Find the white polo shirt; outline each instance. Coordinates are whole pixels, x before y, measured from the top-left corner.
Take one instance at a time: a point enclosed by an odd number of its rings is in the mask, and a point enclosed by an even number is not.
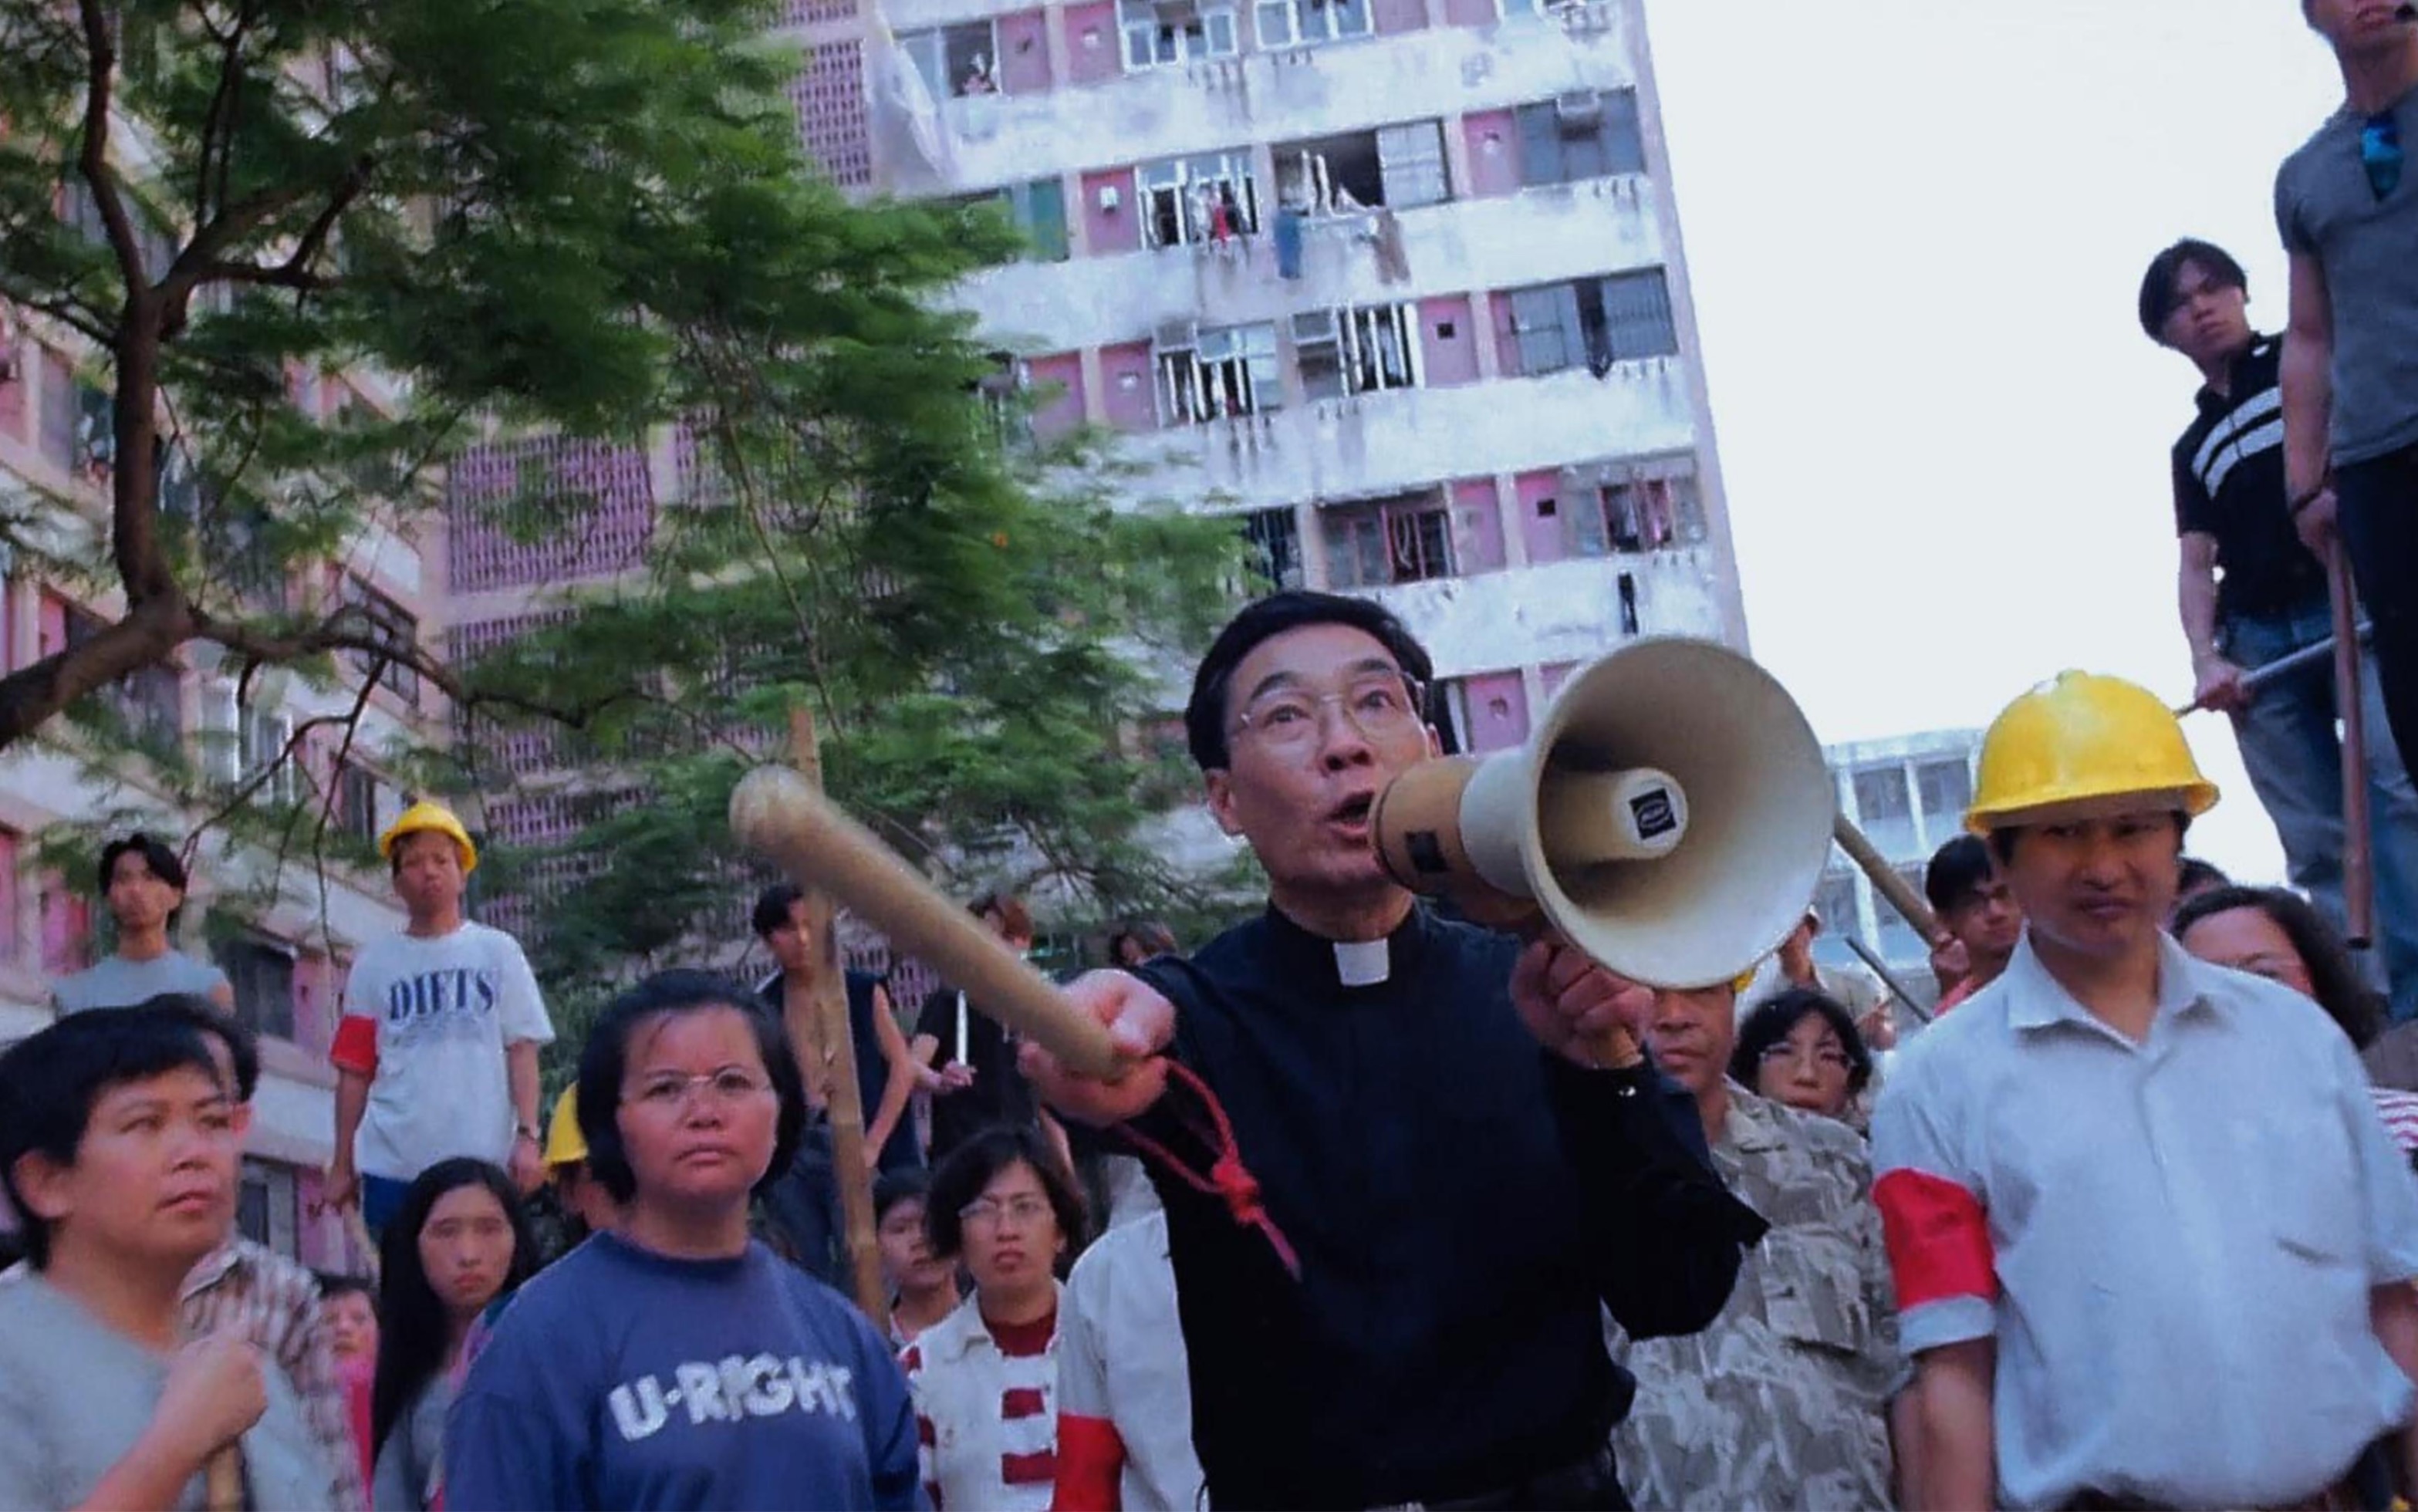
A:
[[[1181,1330],[1165,1212],[1155,1211],[1110,1230],[1079,1257],[1064,1288],[1060,1369],[1062,1440],[1069,1418],[1109,1424],[1124,1449],[1118,1487],[1123,1512],[1186,1512],[1198,1505],[1204,1477],[1192,1443],[1192,1414],[1187,1357]],[[1062,1470],[1069,1447],[1062,1443]]]
[[[2315,1003],[2281,985],[2199,961],[2162,938],[2159,1007],[2145,1043],[2135,1045],[2092,1016],[2046,972],[2026,938],[2004,975],[1906,1047],[1875,1114],[1874,1161],[1907,1352],[1996,1337],[1995,1436],[2001,1499],[2014,1506],[2054,1506],[2085,1490],[2179,1505],[2273,1505],[2308,1496],[2342,1474],[2367,1443],[2409,1418],[2413,1388],[2371,1332],[2370,1289],[2418,1275],[2418,1183],[2387,1135],[2350,1043]]]

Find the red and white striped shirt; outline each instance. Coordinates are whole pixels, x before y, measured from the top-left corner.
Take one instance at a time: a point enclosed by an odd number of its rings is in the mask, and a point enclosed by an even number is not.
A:
[[[2397,1147],[2406,1153],[2418,1154],[2418,1094],[2382,1087],[2371,1087],[2370,1092],[2378,1111]]]
[[[926,1492],[936,1512],[1048,1512],[1056,1473],[1058,1309],[1031,1325],[991,1325],[983,1319],[976,1297],[970,1297],[951,1314],[920,1336],[900,1356],[913,1397]]]

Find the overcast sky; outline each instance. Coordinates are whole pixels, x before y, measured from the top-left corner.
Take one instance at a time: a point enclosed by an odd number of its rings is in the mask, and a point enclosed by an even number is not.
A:
[[[2155,251],[2186,233],[2228,246],[2250,271],[2253,322],[2272,330],[2285,319],[2285,271],[2269,208],[2274,167],[2341,99],[2331,56],[2288,0],[1645,0],[1754,650],[1798,696],[1826,741],[1982,724],[2023,688],[2071,664],[2127,676],[2181,703],[2192,684],[2176,613],[2168,447],[2191,416],[2196,375],[2140,334],[2134,312],[2140,273]],[[2195,832],[2193,848],[2248,878],[2281,879],[2281,855],[2219,715],[2186,722],[2224,802]]]

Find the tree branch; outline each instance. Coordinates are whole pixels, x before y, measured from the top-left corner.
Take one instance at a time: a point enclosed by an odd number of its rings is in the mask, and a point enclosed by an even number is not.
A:
[[[150,297],[138,237],[108,158],[110,135],[109,120],[117,56],[110,21],[99,0],[79,0],[79,11],[84,35],[87,59],[87,98],[79,166],[92,194],[126,281],[130,309],[145,307]]]
[[[0,679],[0,751],[34,732],[38,726],[87,695],[164,659],[186,636],[186,606],[172,600],[137,604],[123,619],[101,629],[87,640],[69,646]]]

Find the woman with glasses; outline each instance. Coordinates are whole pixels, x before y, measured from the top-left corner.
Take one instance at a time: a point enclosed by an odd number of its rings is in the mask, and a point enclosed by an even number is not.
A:
[[[1041,1512],[1049,1505],[1056,1470],[1058,1272],[1081,1231],[1082,1213],[1076,1188],[1042,1135],[1027,1126],[998,1126],[981,1133],[952,1154],[935,1174],[926,1211],[931,1250],[937,1257],[960,1262],[973,1280],[973,1294],[948,1317],[923,1334],[903,1354],[925,1452],[926,1486],[935,1508]]]
[[[2178,942],[2198,958],[2274,981],[2310,999],[2332,1018],[2356,1049],[2365,1050],[2383,1030],[2386,1018],[2381,1000],[2362,978],[2339,936],[2309,902],[2283,889],[2227,886],[2195,896],[2176,911],[2170,930]],[[2418,1095],[2379,1085],[2370,1092],[2398,1147],[2418,1160]]]
[[[1806,988],[1792,988],[1764,1001],[1751,1012],[1738,1032],[1730,1068],[1731,1078],[1767,1098],[1801,1110],[1850,1123],[1857,1097],[1872,1078],[1872,1057],[1847,1010],[1827,995]]]
[[[903,1378],[872,1325],[835,1292],[778,1259],[748,1232],[749,1199],[772,1172],[787,1169],[805,1116],[803,1086],[782,1026],[741,986],[704,972],[670,971],[652,977],[613,1002],[590,1032],[581,1059],[576,1107],[593,1176],[619,1205],[620,1221],[543,1273],[515,1298],[470,1369],[448,1424],[448,1507],[456,1512],[491,1508],[907,1508],[918,1505],[915,1429]]]

